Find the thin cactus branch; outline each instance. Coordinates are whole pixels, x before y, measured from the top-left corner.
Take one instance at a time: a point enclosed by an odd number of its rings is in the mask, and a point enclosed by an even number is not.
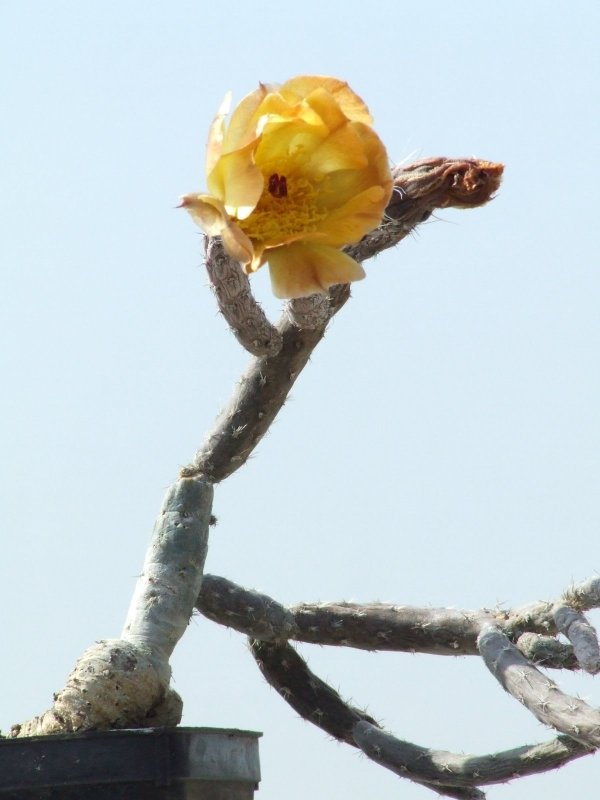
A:
[[[253,639],[259,639],[266,642],[273,641],[284,641],[297,638],[298,630],[293,612],[265,594],[242,587],[225,578],[206,573],[196,603],[197,610],[205,616],[213,621],[234,629]]]
[[[329,306],[329,299],[328,295],[322,294],[315,294],[308,297],[294,299],[288,302],[284,309],[291,324],[298,328],[303,329],[315,330],[327,324],[330,315]]]
[[[596,581],[587,581],[566,591],[556,602],[541,602],[512,611],[483,609],[477,612],[452,609],[426,609],[395,605],[344,603],[308,604],[286,607],[264,594],[245,589],[224,578],[206,574],[197,602],[197,609],[210,619],[250,635],[250,648],[265,679],[303,717],[337,739],[358,747],[371,759],[401,776],[422,784],[444,796],[470,800],[486,797],[477,787],[556,768],[573,759],[589,754],[600,745],[600,711],[563,692],[534,666],[533,661],[556,668],[579,669],[577,656],[582,650],[584,665],[597,642],[594,630],[580,613],[565,604],[568,599],[587,608],[600,605]],[[528,708],[540,721],[564,734],[549,742],[481,756],[435,751],[394,737],[363,712],[345,703],[337,692],[310,671],[305,662],[287,641],[292,639],[311,643],[354,647],[370,650],[394,650],[450,655],[480,655],[502,686]],[[539,634],[538,629],[564,634],[574,627],[583,629],[584,648],[564,644],[552,636]],[[577,643],[580,633],[572,636]]]
[[[547,743],[525,746],[489,755],[456,754],[444,751],[437,751],[400,740],[383,730],[375,720],[364,712],[346,703],[335,690],[315,675],[290,644],[250,640],[250,649],[264,678],[298,714],[338,740],[359,748],[372,760],[403,777],[423,785],[444,796],[468,800],[486,797],[477,787],[482,785],[505,782],[518,776],[524,776],[557,768],[574,759],[589,753],[589,748],[567,737],[559,737]]]
[[[363,720],[377,726],[377,722],[365,712],[346,703],[334,689],[311,672],[306,663],[293,647],[286,643],[263,642],[259,640],[249,640],[249,647],[261,672],[267,681],[286,701],[302,717],[311,721],[335,739],[354,745],[353,730],[356,723]]]
[[[554,618],[558,629],[571,643],[578,662],[584,670],[591,674],[596,674],[600,669],[600,652],[597,634],[594,628],[581,612],[576,611],[566,605],[561,605],[554,609]]]
[[[313,330],[300,330],[286,320],[277,326],[284,342],[279,353],[271,358],[262,357],[252,359],[236,386],[228,406],[222,411],[192,463],[181,471],[182,476],[189,477],[202,474],[214,483],[222,481],[244,464],[267,431],[277,414],[284,404],[296,379],[308,361],[314,348],[324,335],[324,327]],[[346,286],[346,292],[339,292],[340,300],[335,311],[349,298],[349,292]]]
[[[196,604],[197,609],[204,615],[217,623],[231,627],[248,636],[266,641],[292,640],[322,645],[339,645],[370,651],[394,651],[451,656],[479,654],[477,639],[483,627],[491,621],[511,639],[528,659],[545,667],[574,670],[582,668],[571,646],[551,636],[538,634],[539,628],[559,633],[554,621],[555,603],[540,603],[511,611],[482,609],[478,611],[447,608],[427,608],[377,603],[307,603],[286,607],[267,595],[242,587],[223,577],[206,574]],[[524,630],[528,619],[531,630]]]
[[[519,747],[486,755],[459,754],[422,747],[400,740],[385,731],[361,721],[354,728],[355,742],[369,758],[399,775],[420,782],[427,782],[434,786],[436,781],[443,780],[447,786],[452,785],[457,787],[482,786],[506,782],[512,779],[556,769],[573,760],[589,753],[589,749],[565,736],[558,736],[549,742]]]
[[[582,700],[563,693],[555,683],[542,673],[523,656],[518,649],[498,627],[489,626],[483,630],[479,637],[479,649],[486,666],[507,692],[520,702],[541,722],[569,736],[576,741],[590,749],[600,748],[600,711],[591,707]]]
[[[434,210],[450,207],[466,209],[483,205],[491,199],[499,187],[503,172],[503,165],[476,159],[454,159],[435,157],[418,161],[394,170],[394,190],[381,225],[356,244],[344,248],[357,261],[363,261],[397,244],[419,224],[428,220]]]
[[[331,287],[326,317],[318,302],[318,312],[308,324],[306,304],[290,303],[275,327],[283,343],[277,354],[257,356],[252,360],[236,386],[228,406],[223,410],[191,463],[182,470],[182,476],[204,475],[215,484],[222,481],[243,465],[266,432],[285,401],[296,379],[307,363],[313,350],[323,337],[327,324],[350,297],[348,284]],[[490,200],[499,185],[503,169],[501,165],[483,161],[436,158],[401,168],[395,172],[395,191],[382,224],[356,244],[345,249],[357,260],[363,261],[398,243],[437,208],[454,207],[465,208],[481,205]],[[256,342],[256,328],[253,321],[247,332],[239,328],[244,318],[256,320],[256,305],[252,313],[247,309],[237,315],[233,324],[237,338],[243,342]],[[221,247],[208,242],[207,251],[220,261],[226,257]],[[231,282],[237,297],[245,296],[246,288],[238,288],[237,278]],[[227,294],[225,289],[214,287],[219,303]],[[219,271],[211,265],[214,281]],[[221,310],[229,318],[230,312],[221,304]],[[269,342],[275,342],[277,337],[271,332]],[[229,263],[224,272],[233,267]]]
[[[278,353],[282,345],[282,337],[278,330],[270,323],[261,307],[252,294],[249,280],[239,264],[226,253],[219,237],[205,237],[205,263],[211,287],[216,297],[220,310],[232,331],[242,346],[255,356],[271,356]]]

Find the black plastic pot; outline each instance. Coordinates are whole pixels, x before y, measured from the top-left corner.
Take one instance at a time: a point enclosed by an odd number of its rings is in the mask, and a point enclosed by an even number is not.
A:
[[[209,728],[151,728],[29,738],[0,740],[0,800],[252,800],[260,778],[258,747],[259,732]]]

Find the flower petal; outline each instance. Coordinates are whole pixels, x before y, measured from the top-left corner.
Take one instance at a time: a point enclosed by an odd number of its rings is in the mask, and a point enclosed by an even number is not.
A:
[[[359,96],[352,91],[346,82],[327,76],[299,76],[286,81],[280,88],[280,93],[285,97],[295,95],[300,98],[307,98],[315,89],[323,89],[332,94],[344,113],[349,119],[371,125],[373,121],[366,105]]]
[[[320,129],[300,118],[294,118],[289,120],[277,121],[269,121],[266,125],[255,153],[255,162],[267,176],[270,172],[277,172],[288,176],[296,172],[304,172],[311,153],[325,141],[327,136],[327,129],[324,125]]]
[[[245,146],[256,137],[256,126],[260,116],[257,111],[271,88],[261,83],[258,89],[245,96],[233,111],[223,143],[223,153],[227,153]]]
[[[227,224],[227,215],[223,205],[218,199],[206,194],[189,194],[182,197],[180,205],[188,211],[194,220],[208,235],[215,236],[220,235]]]
[[[359,123],[352,123],[351,127],[360,144],[365,160],[364,168],[359,169],[328,172],[324,177],[320,185],[320,203],[322,207],[331,209],[341,207],[357,195],[374,185],[382,186],[387,195],[386,204],[392,190],[392,178],[386,151],[380,139],[373,130]],[[386,207],[384,203],[382,210]]]
[[[310,106],[319,116],[331,132],[348,123],[349,119],[343,112],[339,104],[331,93],[321,86],[310,93],[306,98],[306,104]]]
[[[315,110],[307,103],[302,100],[291,103],[278,92],[266,97],[259,110],[262,119],[264,117],[269,122],[287,121],[295,119],[301,119],[310,125],[323,126],[323,121],[319,113]]]
[[[254,259],[254,249],[251,241],[241,229],[228,216],[223,205],[218,199],[208,195],[202,195],[188,194],[181,198],[180,206],[186,209],[195,221],[208,236],[221,236],[226,249],[231,256],[244,265],[249,264]]]
[[[332,285],[360,280],[365,277],[364,269],[354,260],[338,249],[314,243],[297,242],[289,245],[268,251],[267,255],[273,292],[278,298],[296,298],[318,293],[325,293]]]
[[[227,224],[221,234],[224,246],[230,256],[239,262],[244,268],[253,261],[255,257],[253,245],[251,241],[241,229],[232,220],[227,220]]]
[[[264,188],[264,179],[260,170],[254,162],[254,156],[255,142],[250,142],[247,146],[221,156],[212,172],[207,177],[207,185],[210,192],[222,201],[227,213],[239,219],[244,219],[249,216],[256,206]]]
[[[357,134],[352,124],[346,123],[328,136],[311,152],[307,167],[313,176],[320,176],[340,170],[360,170],[368,167],[368,161],[363,143]]]
[[[359,169],[366,167],[368,163],[362,139],[346,119],[332,132],[324,120],[317,115],[302,114],[292,118],[271,117],[265,126],[255,154],[255,160],[265,174],[271,171],[285,171],[286,175],[301,173],[311,178],[319,178],[323,175],[333,171]]]
[[[206,152],[206,162],[205,171],[207,175],[213,170],[221,154],[225,132],[225,119],[229,112],[232,98],[230,91],[225,96],[209,129]]]
[[[389,193],[381,186],[372,186],[356,195],[339,209],[332,210],[324,221],[319,224],[319,231],[325,235],[326,244],[339,247],[360,241],[363,236],[378,226],[388,201]]]

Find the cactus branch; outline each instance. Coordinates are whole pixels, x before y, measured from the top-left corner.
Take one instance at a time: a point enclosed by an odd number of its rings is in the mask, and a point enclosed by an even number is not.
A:
[[[465,610],[450,608],[428,608],[378,603],[306,603],[285,607],[266,594],[244,588],[223,577],[206,574],[196,604],[197,610],[210,619],[252,637],[270,641],[292,640],[328,646],[340,645],[368,651],[392,651],[450,656],[479,655],[477,640],[481,631],[491,621],[511,639],[526,658],[545,667],[574,670],[582,668],[571,645],[563,643],[553,636],[540,634],[539,630],[561,633],[554,621],[555,603],[546,602],[510,610]],[[556,602],[563,608],[564,595]]]
[[[365,722],[359,722],[354,729],[355,742],[369,758],[399,775],[421,783],[428,783],[435,788],[437,781],[443,781],[447,787],[465,788],[506,782],[518,776],[525,776],[555,769],[589,752],[586,748],[565,736],[559,736],[546,743],[527,745],[509,750],[484,755],[460,754],[426,748],[398,739],[387,732]]]
[[[596,631],[583,614],[565,605],[560,605],[554,609],[554,617],[558,631],[564,635],[571,643],[578,662],[584,670],[591,674],[596,674],[600,669],[600,651]]]
[[[275,327],[283,343],[276,354],[255,355],[234,390],[228,406],[223,410],[191,463],[182,470],[181,475],[187,477],[202,474],[215,483],[222,481],[243,465],[269,428],[314,349],[324,335],[327,324],[350,297],[349,284],[333,286],[328,295],[326,315],[321,302],[315,302],[310,323],[305,321],[311,310],[310,304],[290,303]],[[356,244],[344,249],[357,260],[363,261],[398,243],[437,208],[478,206],[490,200],[499,185],[503,169],[501,165],[483,161],[436,158],[418,162],[395,171],[395,190],[381,225]],[[247,331],[241,331],[240,324],[244,314],[240,313],[233,324],[239,341],[252,342],[257,338],[254,322]],[[214,253],[217,260],[226,258],[221,246],[208,241],[207,253]],[[214,288],[225,317],[229,314],[222,302],[226,290]],[[246,296],[246,288],[240,288],[237,296]],[[278,338],[271,334],[269,341],[274,342]]]
[[[268,596],[239,586],[224,578],[206,574],[197,602],[198,610],[212,620],[249,635],[250,648],[264,677],[296,712],[337,739],[361,749],[369,758],[400,776],[423,785],[444,796],[472,800],[486,797],[478,787],[557,768],[600,747],[600,712],[580,700],[562,692],[557,685],[538,670],[533,662],[549,667],[572,669],[584,668],[598,643],[595,632],[578,609],[600,607],[597,578],[572,587],[554,602],[538,602],[514,610],[474,611],[422,608],[374,603],[305,603],[287,608]],[[446,655],[478,655],[505,689],[531,711],[538,720],[564,734],[546,743],[522,746],[507,751],[484,755],[466,755],[433,750],[396,738],[365,713],[347,704],[329,685],[313,674],[288,640],[372,650],[388,650]],[[574,627],[583,629],[584,648],[577,643],[581,633],[571,634],[574,644],[568,646],[549,634],[567,634]]]
[[[219,237],[205,237],[205,263],[211,287],[216,297],[220,310],[240,344],[254,356],[271,356],[278,353],[282,344],[281,334],[269,321],[261,307],[255,299],[251,291],[249,279],[236,261],[227,254]]]
[[[559,737],[547,743],[522,747],[483,756],[438,751],[400,740],[383,730],[375,720],[364,712],[346,703],[335,690],[315,675],[290,644],[250,640],[249,646],[260,670],[267,681],[298,714],[333,737],[362,750],[370,759],[403,777],[431,789],[440,795],[467,800],[474,800],[486,797],[477,787],[483,785],[505,782],[519,775],[524,776],[553,769],[589,752],[588,748],[566,737]]]
[[[481,655],[487,667],[507,692],[520,702],[541,722],[565,734],[590,749],[600,748],[600,711],[591,707],[582,700],[563,693],[555,683],[542,673],[522,655],[518,649],[498,627],[490,626],[483,629],[478,640]]]

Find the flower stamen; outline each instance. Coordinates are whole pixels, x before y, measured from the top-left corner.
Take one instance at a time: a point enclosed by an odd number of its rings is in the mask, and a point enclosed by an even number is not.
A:
[[[276,172],[269,177],[268,184],[268,191],[273,197],[280,198],[287,197],[287,181],[285,176],[279,176]]]

